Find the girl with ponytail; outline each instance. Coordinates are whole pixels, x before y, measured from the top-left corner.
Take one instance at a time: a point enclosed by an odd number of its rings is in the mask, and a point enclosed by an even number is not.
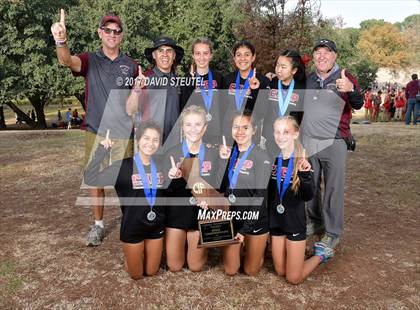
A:
[[[273,166],[268,187],[269,229],[271,238],[273,262],[276,272],[280,275],[286,277],[287,281],[293,284],[301,283],[319,264],[327,261],[333,254],[332,249],[325,247],[320,241],[314,244],[315,255],[305,261],[306,237],[306,225],[305,202],[311,200],[315,192],[311,166],[305,156],[305,151],[299,141],[299,125],[293,116],[278,117],[274,122],[274,139],[279,150]]]

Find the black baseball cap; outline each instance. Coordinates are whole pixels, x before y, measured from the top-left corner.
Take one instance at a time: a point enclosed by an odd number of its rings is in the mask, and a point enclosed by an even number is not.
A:
[[[106,15],[102,17],[99,24],[99,28],[101,28],[105,26],[106,24],[110,22],[115,23],[119,26],[122,31],[123,29],[122,25],[121,20],[118,16],[114,15]]]
[[[184,51],[182,47],[178,46],[174,40],[168,37],[159,37],[157,38],[156,38],[153,44],[153,47],[147,48],[146,48],[144,52],[145,56],[150,63],[153,63],[154,61],[152,54],[154,50],[158,49],[159,47],[164,45],[172,47],[175,51],[176,52],[176,56],[175,63],[180,64],[182,60],[184,55]]]
[[[329,50],[334,52],[337,53],[337,48],[335,42],[331,40],[327,39],[320,39],[315,45],[313,49],[314,52],[318,47],[327,47]]]

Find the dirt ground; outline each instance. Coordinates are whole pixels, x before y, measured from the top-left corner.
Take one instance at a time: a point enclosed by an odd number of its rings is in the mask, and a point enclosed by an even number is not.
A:
[[[399,123],[382,123],[370,125],[353,125],[353,131],[358,141],[357,152],[349,153],[345,205],[345,230],[333,260],[317,269],[302,285],[294,286],[275,275],[269,254],[262,270],[257,277],[248,277],[242,274],[229,278],[222,273],[220,250],[211,250],[208,264],[203,272],[193,273],[186,270],[176,274],[166,271],[164,263],[157,276],[132,282],[123,269],[123,259],[119,235],[120,209],[114,206],[107,207],[105,214],[108,234],[103,245],[96,248],[86,247],[84,243],[87,230],[93,219],[89,207],[75,205],[77,197],[88,195],[81,187],[83,148],[83,133],[79,131],[34,131],[0,132],[0,175],[2,180],[0,218],[0,309],[26,308],[31,309],[108,309],[113,308],[136,309],[214,309],[420,309],[420,242],[419,235],[420,203],[420,128],[407,127]]]

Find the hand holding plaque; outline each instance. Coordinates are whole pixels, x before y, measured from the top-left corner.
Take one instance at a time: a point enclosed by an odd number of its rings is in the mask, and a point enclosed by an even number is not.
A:
[[[217,210],[221,210],[226,214],[230,205],[227,199],[200,176],[199,161],[197,158],[186,158],[181,165],[182,174],[187,183],[187,185],[191,190],[192,194],[195,198],[197,205],[201,207],[208,212],[221,212]],[[235,238],[232,221],[221,218],[215,218],[217,219],[201,220],[198,223],[200,235],[198,247],[216,247],[223,246],[240,242],[240,241]]]

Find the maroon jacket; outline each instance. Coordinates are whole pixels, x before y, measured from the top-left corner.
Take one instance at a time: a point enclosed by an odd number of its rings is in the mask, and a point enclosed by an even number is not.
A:
[[[406,96],[407,100],[410,99],[415,99],[417,94],[418,94],[419,90],[419,80],[417,79],[409,82],[406,86]]]

